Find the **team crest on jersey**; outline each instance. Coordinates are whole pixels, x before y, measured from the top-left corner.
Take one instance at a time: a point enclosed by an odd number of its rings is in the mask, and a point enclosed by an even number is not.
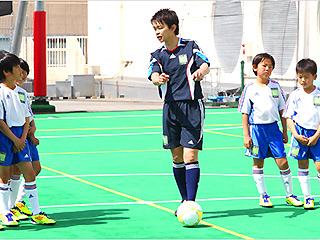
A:
[[[187,58],[187,54],[182,54],[184,55],[179,55],[179,63],[180,65],[184,65],[187,64],[188,60]]]
[[[291,155],[294,157],[298,157],[298,155],[300,148],[298,147],[292,147],[291,151]]]
[[[259,147],[257,146],[253,146],[251,152],[253,156],[258,156],[259,152]]]
[[[320,96],[314,96],[313,102],[315,106],[320,106]]]
[[[165,135],[163,135],[163,143],[164,145],[168,145],[168,137]]]
[[[18,92],[19,98],[21,103],[25,103],[26,101],[24,93],[20,92]]]
[[[5,162],[6,154],[5,152],[0,152],[0,162],[3,163]]]
[[[273,98],[278,98],[279,97],[279,93],[277,88],[273,88],[271,89],[272,95]]]

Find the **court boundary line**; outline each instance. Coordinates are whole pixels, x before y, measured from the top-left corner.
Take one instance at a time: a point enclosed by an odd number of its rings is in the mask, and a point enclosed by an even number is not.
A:
[[[44,176],[37,176],[37,178],[45,179],[58,178],[78,177],[112,177],[141,176],[173,176],[173,173],[137,173],[129,174],[131,173],[127,174],[99,174],[73,175]],[[236,177],[251,177],[252,179],[252,174],[226,174],[208,173],[201,173],[201,176],[217,176]],[[278,175],[263,175],[267,178],[281,178],[280,174]],[[313,180],[318,180],[318,178],[316,177],[308,177]],[[292,178],[298,179],[298,176],[292,176]]]
[[[63,175],[67,175],[72,179],[89,185],[109,192],[138,202],[146,202],[143,200],[135,197],[124,193],[119,192],[115,190],[90,182],[77,177],[73,177],[70,175],[60,171],[44,166],[41,167],[47,170]],[[201,220],[200,223],[202,224],[232,235],[245,239],[254,239],[252,238],[247,236],[228,229],[209,223],[205,221]],[[148,203],[147,205],[151,206],[164,211],[174,214],[175,211],[172,210],[168,208],[152,203]]]
[[[135,115],[118,115],[108,116],[86,117],[54,117],[50,116],[43,118],[37,118],[36,116],[36,120],[63,120],[82,119],[86,119],[91,118],[89,119],[107,118],[114,118],[133,117],[162,117],[162,110],[155,110],[157,111],[161,111],[161,113],[157,114],[153,114]],[[207,112],[204,114],[208,115],[212,115],[229,114],[238,114],[240,113],[236,111],[232,112],[231,111],[229,112]],[[131,111],[124,111],[127,112],[133,112]]]

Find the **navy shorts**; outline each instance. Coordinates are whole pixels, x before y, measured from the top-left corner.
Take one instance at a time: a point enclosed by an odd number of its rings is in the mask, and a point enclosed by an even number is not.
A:
[[[309,146],[303,145],[299,142],[292,136],[291,140],[291,144],[289,152],[289,156],[297,160],[303,160],[312,159],[315,161],[320,161],[320,140],[318,140],[316,144],[312,146]],[[299,135],[302,135],[309,138],[309,137],[313,136],[316,132],[316,130],[310,129],[306,129],[302,127],[297,124],[295,124],[296,130]]]
[[[247,149],[245,154],[254,158],[259,159],[264,159],[270,157],[277,158],[275,159],[286,157],[286,154],[283,141],[282,133],[279,129],[277,122],[269,124],[254,124],[249,127],[253,147],[251,149]]]
[[[205,111],[203,103],[201,99],[198,100],[166,102],[165,101],[163,108],[163,147],[166,149],[173,149],[182,146],[188,148],[202,150],[203,138],[203,129],[204,125]]]
[[[3,166],[10,166],[18,163],[22,161],[31,161],[31,159],[29,149],[29,145],[27,139],[25,142],[25,147],[22,151],[15,153],[14,153],[12,149],[13,145],[13,142],[1,132],[0,133],[0,165]],[[11,127],[10,129],[14,135],[20,138],[22,134],[23,130],[23,127]]]
[[[37,148],[37,146],[33,145],[32,140],[31,142],[30,138],[27,137],[27,139],[29,147],[31,158],[32,161],[39,161],[39,154]]]

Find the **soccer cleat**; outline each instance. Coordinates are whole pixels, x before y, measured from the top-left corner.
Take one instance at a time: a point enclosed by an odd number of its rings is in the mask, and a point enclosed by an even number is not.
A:
[[[294,195],[290,195],[290,196],[286,198],[286,201],[287,205],[291,205],[297,207],[303,206],[303,202],[297,198],[298,197]]]
[[[5,215],[6,216],[1,215],[2,223],[4,225],[8,227],[14,227],[18,226],[18,222],[17,221],[13,219],[13,216],[11,212]]]
[[[309,210],[314,209],[314,199],[312,198],[308,198],[304,200],[304,209],[305,209]]]
[[[25,220],[29,218],[28,217],[27,215],[20,212],[19,208],[15,206],[14,208],[10,209],[10,210],[14,217],[16,217],[15,221],[16,220],[17,221],[21,220]]]
[[[260,201],[259,204],[260,206],[269,208],[273,207],[273,205],[270,199],[270,198],[271,197],[266,194],[264,194],[264,195],[260,197]]]
[[[40,212],[39,214],[32,216],[31,217],[31,222],[32,224],[45,225],[52,225],[56,223],[56,221],[47,216],[44,212]]]
[[[22,213],[28,216],[31,216],[32,214],[33,213],[29,210],[24,201],[18,201],[20,202],[16,202],[15,205],[20,211]]]
[[[3,231],[4,229],[4,227],[1,223],[0,225],[0,231]]]

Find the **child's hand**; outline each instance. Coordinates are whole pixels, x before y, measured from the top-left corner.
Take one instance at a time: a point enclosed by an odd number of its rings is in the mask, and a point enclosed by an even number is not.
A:
[[[313,136],[309,138],[308,141],[307,146],[312,146],[316,144],[318,140],[318,137]]]
[[[244,144],[247,149],[251,149],[252,147],[252,142],[251,137],[244,137]]]
[[[36,127],[34,126],[30,126],[28,132],[28,136],[34,135],[36,130]]]
[[[169,80],[169,75],[164,73],[160,74],[162,75],[159,75],[158,83],[161,85],[166,84]]]
[[[295,137],[302,145],[307,145],[309,141],[309,139],[308,138],[302,135],[297,135],[299,136]]]
[[[288,136],[286,132],[283,132],[282,135],[283,139],[283,143],[288,143]]]
[[[203,80],[204,76],[203,72],[199,69],[195,71],[192,75],[192,79],[195,81],[199,81]]]
[[[38,146],[39,144],[39,139],[38,139],[33,135],[34,136],[30,137],[30,139],[32,143],[34,146]]]
[[[25,147],[25,140],[18,138],[14,141],[14,143],[13,150],[17,150],[15,151],[18,152],[22,151]]]

